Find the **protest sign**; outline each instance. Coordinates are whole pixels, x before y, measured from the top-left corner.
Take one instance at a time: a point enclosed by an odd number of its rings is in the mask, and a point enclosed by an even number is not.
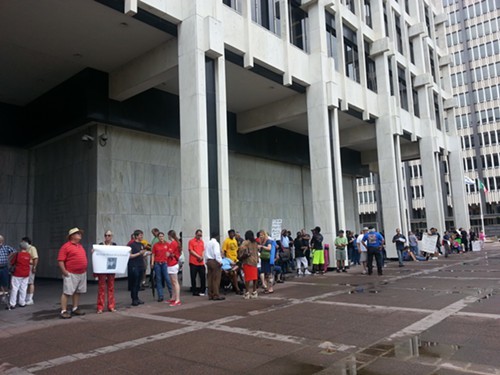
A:
[[[281,239],[282,221],[282,219],[273,219],[272,222],[271,234],[271,238],[275,240],[276,241]]]
[[[126,273],[128,261],[131,249],[127,246],[115,246],[97,245],[93,245],[92,261],[94,273],[101,273],[122,274]]]
[[[472,251],[481,251],[481,241],[472,241]]]
[[[436,252],[436,247],[438,236],[434,236],[426,234],[423,234],[422,239],[423,240],[419,242],[419,248],[421,252],[434,253]]]

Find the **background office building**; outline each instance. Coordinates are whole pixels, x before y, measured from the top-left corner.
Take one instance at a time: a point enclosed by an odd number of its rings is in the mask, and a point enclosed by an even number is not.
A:
[[[460,142],[456,132],[454,99],[451,94],[451,58],[447,51],[445,29],[446,18],[441,3],[429,1],[389,1],[207,0],[133,1],[107,0],[66,2],[30,0],[4,3],[0,17],[0,119],[2,126],[0,156],[0,231],[12,245],[23,235],[30,234],[41,253],[40,276],[57,277],[56,254],[70,227],[85,228],[84,244],[87,248],[101,239],[105,229],[113,230],[117,243],[126,243],[133,229],[170,228],[183,232],[184,247],[199,227],[207,240],[209,232],[269,228],[276,217],[292,231],[319,225],[327,243],[332,243],[338,229],[359,228],[357,178],[377,175],[380,226],[386,230],[408,229],[408,212],[414,209],[407,202],[403,162],[420,159],[422,163],[423,202],[428,225],[443,228],[447,219],[459,224],[468,222]],[[443,190],[442,165],[456,172],[448,175],[448,196]]]

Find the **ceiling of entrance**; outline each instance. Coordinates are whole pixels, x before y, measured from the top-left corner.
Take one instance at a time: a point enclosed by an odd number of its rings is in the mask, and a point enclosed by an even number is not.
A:
[[[12,1],[2,0],[0,8],[0,102],[18,105],[24,105],[87,67],[109,72],[171,38],[171,36],[146,24],[94,1],[84,0],[34,0]]]

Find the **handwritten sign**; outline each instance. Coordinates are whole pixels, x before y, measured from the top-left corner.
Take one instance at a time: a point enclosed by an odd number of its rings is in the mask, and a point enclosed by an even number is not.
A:
[[[99,274],[99,273],[122,274],[126,273],[128,261],[131,249],[127,246],[115,246],[97,245],[93,245],[92,261],[93,267],[93,272]]]
[[[271,233],[271,237],[276,241],[281,239],[282,223],[282,219],[273,219],[272,222]]]
[[[434,253],[436,252],[436,247],[438,236],[434,236],[426,234],[425,233],[422,237],[422,241],[419,242],[419,248],[421,252]]]
[[[472,241],[472,251],[481,251],[481,241]]]

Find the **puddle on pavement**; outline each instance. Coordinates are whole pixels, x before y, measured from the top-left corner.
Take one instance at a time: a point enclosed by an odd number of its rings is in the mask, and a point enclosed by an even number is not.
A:
[[[383,375],[382,373],[370,369],[370,364],[380,358],[393,358],[405,361],[414,358],[440,359],[449,360],[461,349],[461,345],[445,344],[437,342],[419,340],[419,335],[397,343],[381,343],[371,346],[356,354],[351,355],[335,364],[331,369],[333,375]]]

